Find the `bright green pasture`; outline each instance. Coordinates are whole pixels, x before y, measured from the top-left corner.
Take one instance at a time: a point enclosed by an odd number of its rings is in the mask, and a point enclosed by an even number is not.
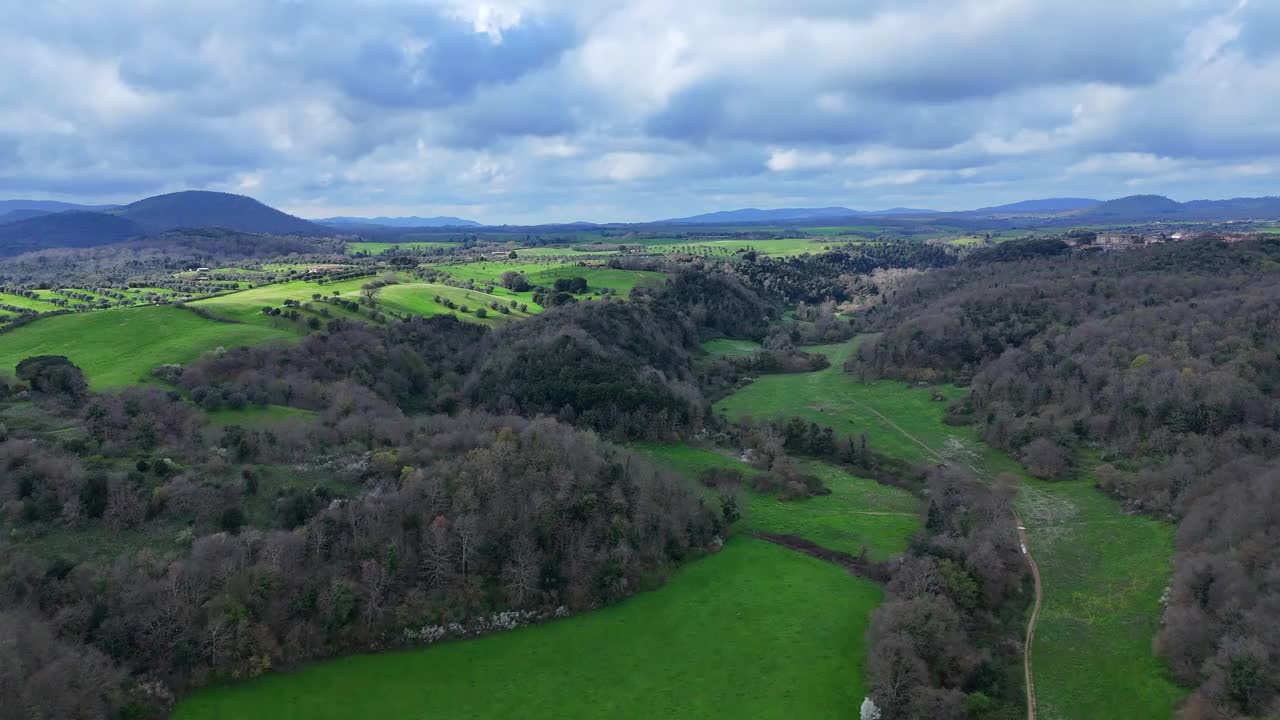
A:
[[[189,311],[169,306],[147,306],[113,309],[48,317],[0,335],[0,368],[10,372],[20,360],[35,355],[65,355],[84,370],[93,388],[98,389],[126,385],[146,380],[151,370],[161,364],[189,362],[204,352],[217,348],[247,345],[288,336],[284,332],[260,326],[218,322],[202,318]]]
[[[27,297],[9,293],[0,293],[0,304],[9,305],[42,313],[60,310],[58,306],[43,300],[37,299],[32,299]]]
[[[1125,515],[1119,504],[1096,491],[1089,480],[1053,483],[1031,480],[1015,460],[982,442],[971,427],[953,427],[941,423],[946,403],[930,400],[935,389],[950,399],[962,396],[965,390],[949,386],[918,388],[894,381],[861,382],[839,368],[860,340],[842,345],[805,348],[829,354],[834,366],[815,373],[765,376],[717,404],[715,409],[732,417],[799,416],[845,433],[866,432],[874,449],[913,462],[950,461],[970,466],[987,478],[1006,471],[1024,480],[1018,504],[1028,528],[1030,546],[1042,571],[1043,608],[1033,652],[1033,669],[1041,720],[1083,720],[1096,717],[1169,718],[1174,703],[1186,694],[1169,680],[1151,646],[1160,618],[1159,597],[1169,580],[1173,527],[1153,519]]]
[[[177,720],[400,718],[562,720],[571,718],[777,720],[854,717],[863,696],[863,661],[868,615],[881,599],[881,588],[827,563],[760,541],[736,537],[719,553],[680,568],[666,586],[603,609],[541,626],[411,651],[349,657],[316,665],[291,674],[266,676],[239,685],[205,689],[179,704],[172,716]]]
[[[636,287],[659,285],[666,277],[658,272],[586,267],[549,258],[540,261],[535,258],[530,260],[500,260],[441,265],[437,268],[460,280],[471,280],[479,284],[499,285],[504,272],[513,271],[523,273],[532,285],[552,286],[556,279],[578,277],[586,279],[590,293],[608,288],[625,297]],[[531,293],[522,293],[514,295],[527,295],[531,297]]]
[[[399,312],[427,317],[451,313],[463,319],[490,324],[496,324],[508,319],[526,318],[541,311],[540,306],[523,300],[528,307],[528,312],[523,312],[518,308],[510,308],[511,299],[520,300],[516,293],[497,294],[497,287],[494,294],[439,284],[423,283],[410,283],[385,287],[378,292],[377,301],[379,306]],[[460,309],[450,309],[434,300],[435,296],[453,301]],[[510,314],[502,314],[490,306],[494,302],[507,306]],[[483,319],[474,316],[475,308],[486,307],[487,317]],[[460,311],[462,306],[469,308],[467,314]]]
[[[1040,718],[1078,719],[1109,717],[1166,720],[1186,693],[1168,679],[1163,663],[1153,655],[1151,643],[1160,626],[1160,598],[1169,580],[1174,531],[1172,525],[1148,517],[1124,515],[1119,503],[1094,489],[1092,479],[1053,483],[1030,480],[1024,485],[1018,503],[1042,577],[1044,599],[1032,655]]]
[[[649,246],[646,251],[654,253],[682,253],[720,255],[731,255],[740,250],[753,250],[760,254],[772,256],[789,256],[823,252],[834,244],[828,239],[817,240],[801,238],[770,240],[741,240],[735,239],[713,240],[702,240]]]
[[[702,348],[708,355],[714,358],[745,357],[756,354],[763,348],[760,344],[749,340],[717,339],[703,343]]]
[[[751,529],[799,536],[825,547],[857,555],[865,548],[872,559],[885,560],[904,551],[909,537],[919,527],[918,502],[910,493],[851,475],[838,468],[824,463],[805,463],[805,471],[817,475],[830,490],[831,494],[793,501],[781,501],[774,496],[747,491],[746,526]],[[695,482],[703,471],[710,468],[736,469],[748,479],[758,471],[721,451],[682,445],[643,445],[638,449]]]
[[[824,354],[832,361],[828,368],[817,372],[763,376],[715,404],[715,411],[735,419],[750,417],[756,419],[798,417],[830,428],[842,435],[866,433],[872,446],[881,452],[913,462],[926,462],[937,458],[930,450],[908,436],[913,435],[945,452],[949,436],[956,435],[972,439],[972,431],[967,428],[950,428],[941,422],[947,403],[931,400],[936,389],[949,398],[961,396],[964,391],[955,387],[915,388],[901,382],[884,380],[862,383],[842,369],[845,362],[862,338],[843,344],[804,347],[806,351]]]
[[[452,248],[461,249],[463,245],[457,242],[431,241],[416,241],[412,242],[353,242],[346,245],[347,254],[354,254],[364,250],[373,256],[390,249],[403,249],[407,250],[439,248]]]

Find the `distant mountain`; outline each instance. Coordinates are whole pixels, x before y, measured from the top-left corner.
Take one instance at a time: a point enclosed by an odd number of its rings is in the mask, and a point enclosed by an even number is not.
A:
[[[1101,204],[1100,200],[1084,198],[1045,198],[1047,199],[1027,200],[1004,205],[980,208],[969,212],[981,214],[1054,214],[1084,210]]]
[[[38,250],[62,247],[68,248],[89,247],[120,242],[145,233],[141,226],[128,219],[105,213],[77,211],[69,211],[42,215],[0,225],[0,255],[12,255]]]
[[[1184,209],[1181,204],[1166,197],[1155,195],[1134,195],[1103,202],[1080,213],[1079,217],[1102,219],[1112,218],[1119,219],[1137,218],[1148,219],[1158,219],[1164,216],[1178,215]]]
[[[53,214],[51,212],[43,210],[29,209],[19,209],[0,214],[0,224],[15,222],[45,215]]]
[[[658,221],[664,223],[684,223],[695,224],[771,222],[803,219],[847,217],[867,214],[865,212],[842,207],[825,207],[823,208],[790,208],[766,209],[750,208],[726,211],[720,211],[687,217]]]
[[[354,225],[366,225],[403,228],[424,227],[482,227],[482,224],[474,221],[450,216],[422,217],[413,216],[403,217],[376,217],[370,218],[339,216],[314,220],[312,222],[320,224],[335,226]]]
[[[113,209],[118,205],[87,205],[57,201],[39,200],[11,199],[13,200],[0,200],[0,215],[19,210],[25,210],[42,211],[46,213],[53,213],[71,210],[84,211],[97,211]]]
[[[895,215],[916,215],[937,214],[939,211],[928,209],[896,207],[883,210],[871,211],[861,214],[882,216]]]
[[[178,228],[220,227],[243,232],[271,234],[290,234],[319,236],[335,234],[333,230],[279,211],[247,196],[205,191],[183,191],[147,198],[111,211],[112,215],[129,220],[146,229],[155,232]]]

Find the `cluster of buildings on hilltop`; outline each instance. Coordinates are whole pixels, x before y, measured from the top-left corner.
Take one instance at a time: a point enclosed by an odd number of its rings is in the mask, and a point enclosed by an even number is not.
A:
[[[1260,238],[1260,233],[1224,233],[1212,231],[1177,230],[1170,232],[1131,232],[1109,231],[1092,234],[1070,235],[1063,238],[1065,243],[1078,250],[1097,249],[1105,251],[1133,249],[1162,243],[1204,239],[1213,239],[1229,243],[1233,243]]]

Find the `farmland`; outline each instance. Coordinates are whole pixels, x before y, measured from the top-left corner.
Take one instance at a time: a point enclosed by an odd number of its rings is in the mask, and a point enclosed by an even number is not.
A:
[[[541,626],[418,650],[335,659],[291,674],[266,676],[240,685],[204,689],[179,705],[174,715],[178,720],[205,720],[304,717],[320,720],[355,717],[546,718],[797,718],[845,717],[862,699],[862,660],[867,617],[880,598],[880,588],[831,565],[761,541],[741,538],[731,540],[721,552],[678,569],[666,586],[603,609]]]
[[[94,389],[117,387],[146,381],[151,369],[163,363],[186,363],[215,348],[247,345],[289,336],[288,332],[261,326],[219,322],[200,317],[189,311],[168,305],[111,309],[44,318],[0,336],[0,369],[10,372],[24,358],[36,355],[64,355],[83,369]]]

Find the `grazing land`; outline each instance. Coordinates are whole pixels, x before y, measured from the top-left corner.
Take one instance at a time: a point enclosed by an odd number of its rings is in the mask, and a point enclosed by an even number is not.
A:
[[[827,548],[858,556],[864,549],[873,560],[886,560],[903,551],[911,534],[919,527],[918,501],[907,492],[848,474],[839,468],[824,463],[810,462],[804,464],[804,470],[819,477],[832,494],[782,502],[774,496],[749,491],[745,518],[748,529],[798,536]],[[651,445],[643,448],[655,460],[676,470],[695,482],[702,471],[711,468],[723,468],[740,471],[747,478],[755,472],[750,466],[724,453],[685,445]]]
[[[101,389],[146,382],[152,369],[163,364],[189,362],[204,353],[218,348],[252,344],[291,336],[287,332],[257,325],[217,322],[183,309],[169,306],[149,306],[105,310],[48,317],[0,335],[0,367],[10,373],[22,359],[37,355],[64,355],[84,370],[92,388]]]
[[[703,343],[702,348],[712,358],[744,357],[752,355],[761,350],[762,346],[758,343],[748,340],[718,339]]]
[[[681,568],[666,586],[594,612],[540,626],[417,650],[340,658],[290,674],[268,676],[234,686],[205,689],[178,705],[175,720],[212,720],[299,717],[321,720],[356,717],[524,718],[528,720],[574,718],[847,718],[863,697],[862,662],[867,617],[882,595],[878,586],[826,563],[762,541],[737,537],[719,553]]]
[[[434,241],[415,241],[411,242],[352,242],[347,244],[347,253],[352,254],[363,252],[373,255],[377,255],[390,249],[417,250],[424,249],[449,248],[461,249],[464,245],[456,242]]]
[[[844,344],[803,348],[828,354],[833,366],[814,373],[764,376],[715,405],[716,411],[735,418],[798,416],[840,432],[865,431],[876,449],[912,462],[949,461],[971,466],[987,478],[1006,471],[1022,479],[1019,505],[1042,576],[1044,599],[1033,649],[1034,679],[1041,720],[1101,717],[1169,718],[1174,704],[1186,694],[1168,678],[1162,663],[1153,655],[1152,642],[1159,625],[1161,592],[1169,582],[1173,527],[1157,520],[1125,515],[1119,504],[1098,492],[1088,480],[1055,483],[1032,480],[1010,456],[981,442],[971,427],[946,426],[942,421],[946,403],[932,400],[933,392],[952,400],[966,392],[953,386],[917,387],[889,379],[863,383],[840,368],[861,339]]]

